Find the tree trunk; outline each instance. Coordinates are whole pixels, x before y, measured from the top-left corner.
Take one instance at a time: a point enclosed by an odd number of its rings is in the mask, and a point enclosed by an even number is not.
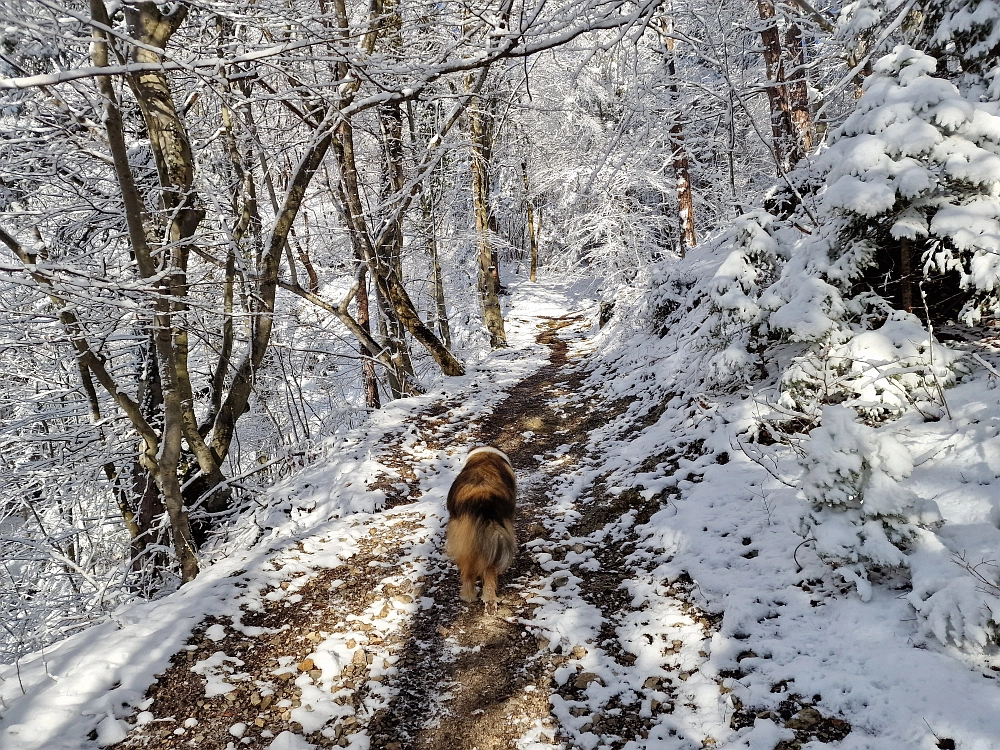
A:
[[[489,175],[491,152],[491,120],[489,112],[480,106],[481,98],[475,97],[470,105],[469,112],[470,133],[472,146],[473,201],[478,242],[478,284],[484,322],[489,333],[491,346],[497,348],[507,346],[503,317],[499,301],[499,279],[496,256],[490,239],[491,221],[489,202],[490,180]]]
[[[335,149],[340,169],[340,184],[343,197],[345,218],[352,240],[365,258],[378,294],[386,300],[391,308],[390,314],[397,316],[405,328],[419,343],[425,347],[445,375],[455,376],[464,374],[464,367],[421,320],[413,303],[388,259],[383,255],[384,242],[372,241],[365,222],[354,157],[353,132],[349,122],[342,122],[338,127]]]
[[[175,383],[164,383],[164,429],[161,442],[156,479],[165,504],[171,528],[174,550],[180,565],[182,583],[190,582],[198,575],[199,567],[195,551],[195,543],[188,518],[180,483],[178,477],[182,434],[180,408],[180,396]]]
[[[436,240],[436,223],[428,196],[423,196],[421,203],[427,235],[428,247],[432,271],[432,280],[435,309],[435,316],[434,323],[437,332],[446,348],[451,349],[450,328],[447,311],[442,269],[438,253],[438,246]]]
[[[782,52],[775,14],[775,7],[771,0],[757,0],[758,14],[764,25],[760,32],[768,80],[767,91],[771,116],[772,144],[777,162],[776,167],[781,173],[786,172],[802,157],[793,128],[782,57]]]
[[[383,210],[394,215],[388,218],[389,230],[375,251],[390,267],[399,279],[403,279],[402,247],[403,243],[403,215],[392,211],[392,206],[402,195],[405,189],[405,176],[403,167],[404,153],[403,146],[402,111],[398,102],[393,102],[379,108],[379,116],[383,139],[383,179],[381,195]],[[385,318],[393,361],[397,363],[399,381],[403,386],[402,393],[407,394],[411,391],[405,384],[413,381],[415,377],[404,325],[395,309],[384,309]],[[392,13],[388,18],[398,20],[398,16]]]
[[[378,382],[372,357],[362,344],[360,348],[360,353],[363,358],[362,367],[366,404],[367,408],[372,410],[381,408]],[[359,288],[355,299],[356,309],[356,321],[370,335],[370,315],[366,268],[363,259],[359,258]]]
[[[789,99],[790,117],[796,133],[800,152],[804,154],[811,151],[813,143],[813,128],[809,103],[804,40],[799,26],[792,22],[785,33],[785,50],[789,58],[790,69],[788,73],[788,82],[787,91]]]
[[[678,210],[678,216],[682,239],[681,255],[697,244],[693,198],[690,177],[689,162],[684,140],[679,91],[677,83],[672,18],[662,18],[659,27],[664,48],[663,52],[668,78],[668,87],[671,93],[674,106],[674,116],[669,132],[669,138],[675,181]]]
[[[526,160],[522,160],[521,165],[525,193],[526,215],[526,219],[528,232],[530,265],[529,270],[529,281],[536,282],[537,266],[538,246],[535,228],[534,211],[534,205],[530,193],[529,181]]]

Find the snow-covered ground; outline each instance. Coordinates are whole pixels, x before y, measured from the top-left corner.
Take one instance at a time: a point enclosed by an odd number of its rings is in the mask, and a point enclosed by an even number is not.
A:
[[[798,465],[791,451],[761,454],[745,440],[759,409],[753,399],[682,395],[674,386],[688,354],[673,339],[633,333],[625,316],[598,332],[596,284],[582,280],[513,283],[507,320],[511,348],[494,353],[437,392],[389,404],[363,428],[330,438],[323,461],[274,486],[268,503],[244,520],[264,532],[248,550],[238,534],[196,581],[164,599],[119,610],[110,621],[0,669],[0,750],[73,750],[127,740],[133,746],[301,749],[309,747],[470,747],[447,733],[452,725],[474,733],[477,747],[563,748],[943,748],[1000,748],[1000,662],[994,645],[974,642],[987,596],[953,559],[996,560],[1000,551],[1000,401],[985,372],[975,372],[946,394],[953,417],[930,424],[909,415],[876,430],[894,436],[913,458],[914,470],[901,484],[939,506],[944,524],[920,536],[908,576],[874,579],[869,592],[822,562],[799,533],[807,507],[796,487]],[[504,580],[500,616],[491,622],[480,605],[458,605],[456,575],[441,553],[445,496],[468,448],[493,430],[515,459],[524,502],[521,562]],[[477,681],[477,670],[506,675],[511,688],[496,697]]]

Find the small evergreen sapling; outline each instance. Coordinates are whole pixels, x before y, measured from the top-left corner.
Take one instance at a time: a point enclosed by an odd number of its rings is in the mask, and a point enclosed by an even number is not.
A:
[[[826,561],[839,566],[839,572],[857,583],[859,593],[865,601],[870,597],[869,568],[899,568],[908,566],[906,552],[921,527],[939,523],[940,515],[935,503],[921,498],[899,483],[913,471],[912,460],[908,450],[892,436],[858,422],[852,409],[829,405],[822,410],[822,424],[811,431],[800,460],[804,470],[800,487],[809,507],[802,521],[802,534],[815,539],[817,554]]]

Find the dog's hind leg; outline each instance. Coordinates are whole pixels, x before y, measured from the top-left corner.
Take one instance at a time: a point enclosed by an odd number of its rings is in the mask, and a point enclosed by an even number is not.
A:
[[[496,614],[498,609],[496,590],[498,573],[494,568],[489,568],[483,572],[483,587],[482,598],[485,604],[485,610],[487,614]]]
[[[477,590],[476,585],[477,577],[477,572],[474,566],[469,564],[460,567],[460,577],[462,584],[460,595],[461,600],[467,602],[474,602],[477,598]]]

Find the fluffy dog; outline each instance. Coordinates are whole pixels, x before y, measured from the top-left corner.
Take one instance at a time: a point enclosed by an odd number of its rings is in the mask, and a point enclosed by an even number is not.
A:
[[[449,516],[446,535],[446,553],[458,566],[462,585],[460,597],[463,601],[472,602],[477,599],[476,582],[481,577],[483,581],[482,597],[487,613],[497,613],[496,585],[498,576],[510,566],[518,549],[513,522],[516,502],[516,479],[510,460],[502,451],[491,447],[477,447],[470,452],[462,469],[450,488],[447,500]]]

